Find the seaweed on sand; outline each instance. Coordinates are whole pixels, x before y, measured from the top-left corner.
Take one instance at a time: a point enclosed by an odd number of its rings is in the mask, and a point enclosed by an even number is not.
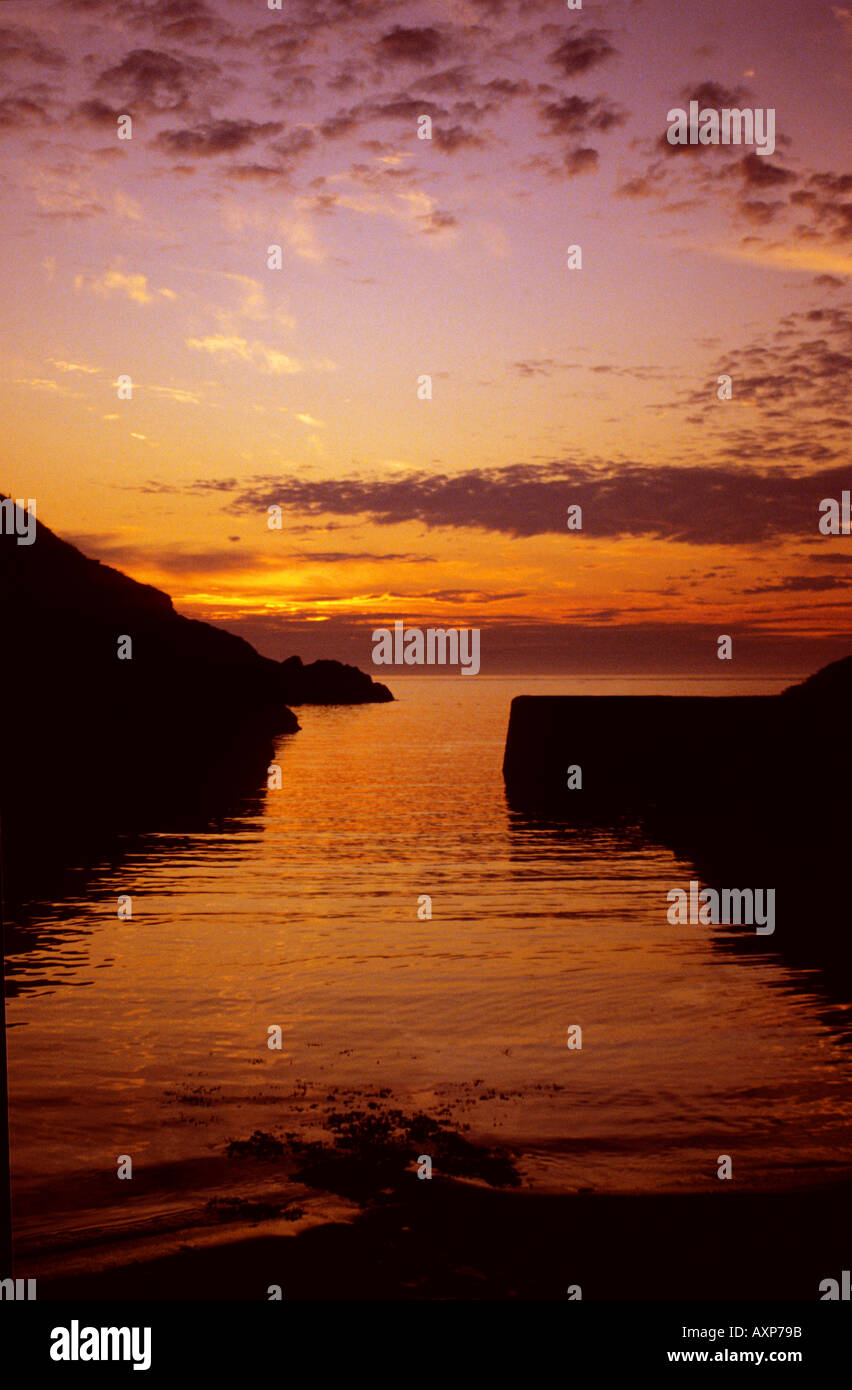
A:
[[[233,1140],[228,1143],[225,1150],[229,1158],[251,1158],[268,1159],[281,1157],[285,1151],[285,1145],[270,1134],[256,1129],[248,1140]]]
[[[421,1155],[431,1158],[434,1178],[449,1177],[476,1179],[497,1187],[519,1187],[521,1179],[510,1157],[471,1141],[420,1111],[409,1117],[396,1108],[380,1112],[364,1109],[328,1113],[325,1123],[334,1136],[332,1143],[303,1141],[292,1135],[287,1136],[298,1165],[295,1175],[303,1183],[361,1201],[397,1194],[417,1180],[414,1169]]]

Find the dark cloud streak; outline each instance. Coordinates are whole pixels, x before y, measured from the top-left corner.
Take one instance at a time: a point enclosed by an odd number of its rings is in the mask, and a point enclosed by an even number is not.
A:
[[[225,508],[231,513],[262,512],[273,503],[301,515],[363,516],[383,526],[415,521],[431,528],[472,528],[520,537],[566,533],[566,507],[579,503],[583,509],[583,535],[592,538],[643,536],[694,545],[745,545],[788,537],[818,536],[819,502],[826,496],[838,497],[851,478],[847,468],[827,468],[807,475],[781,469],[712,466],[691,467],[626,465],[618,469],[556,460],[549,464],[473,470],[455,476],[420,472],[389,481],[354,478],[314,480],[288,475],[256,479],[248,486],[232,481],[200,481],[193,486],[197,491],[232,494]]]

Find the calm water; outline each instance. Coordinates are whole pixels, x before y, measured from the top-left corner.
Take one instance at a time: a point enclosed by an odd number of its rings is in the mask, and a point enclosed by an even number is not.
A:
[[[399,701],[392,706],[299,710],[302,731],[277,743],[284,786],[251,799],[229,833],[147,836],[117,869],[104,867],[82,898],[42,912],[41,924],[51,943],[16,959],[20,996],[9,1001],[13,1160],[20,1249],[37,1252],[196,1226],[208,1219],[211,1199],[261,1194],[274,1180],[268,1169],[225,1159],[224,1144],[255,1131],[312,1133],[330,1102],[380,1098],[407,1111],[421,1107],[469,1128],[470,1137],[513,1149],[525,1181],[543,1190],[706,1190],[716,1185],[716,1155],[733,1155],[737,1186],[759,1189],[822,1181],[848,1171],[852,1112],[848,1050],[824,1021],[807,977],[790,973],[753,935],[748,951],[725,952],[725,928],[668,926],[666,892],[690,879],[691,867],[663,847],[530,825],[507,811],[500,769],[510,701],[516,693],[769,693],[780,684],[455,678],[391,680]],[[134,1159],[133,1184],[115,1179],[118,1154]],[[116,898],[133,895],[133,922],[117,921]],[[566,1028],[582,1025],[583,1051],[566,1048]],[[267,1049],[267,1028],[283,1029],[283,1051]],[[417,920],[420,894],[432,897],[433,919]],[[319,1196],[307,1205],[310,1220],[328,1214]]]

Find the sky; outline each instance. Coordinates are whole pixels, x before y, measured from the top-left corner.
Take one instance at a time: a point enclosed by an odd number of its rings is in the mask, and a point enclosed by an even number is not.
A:
[[[819,533],[819,502],[852,486],[848,452],[852,355],[852,8],[815,0],[733,0],[691,5],[655,0],[459,0],[427,4],[375,0],[210,0],[3,0],[0,15],[2,405],[7,442],[0,491],[37,501],[39,519],[90,555],[170,592],[179,612],[227,626],[271,656],[336,657],[371,670],[372,630],[394,624],[480,628],[482,672],[805,674],[852,651],[850,538]],[[775,152],[736,145],[670,145],[667,113],[696,99],[702,108],[775,109]],[[733,636],[733,663],[717,661],[717,636]],[[572,505],[582,506],[582,531],[566,527]],[[718,399],[721,374],[731,376],[731,399]],[[281,507],[281,529],[269,529],[269,506]],[[131,399],[119,399],[119,377],[130,377]]]

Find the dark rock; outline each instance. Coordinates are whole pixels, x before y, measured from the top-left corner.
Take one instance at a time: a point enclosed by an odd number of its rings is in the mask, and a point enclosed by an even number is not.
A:
[[[314,704],[323,705],[393,702],[394,697],[386,686],[376,681],[356,667],[331,660],[318,660],[306,665],[297,655],[280,662],[283,695],[288,705]]]
[[[675,697],[671,696],[519,696],[512,701],[503,768],[510,804],[517,809],[557,808],[578,819],[602,814],[629,817],[675,806],[684,817],[734,818],[761,808],[771,820],[822,815],[834,801],[837,789],[852,768],[848,712],[852,709],[852,657],[836,662],[778,696]],[[567,787],[567,767],[582,767],[582,791]]]
[[[246,641],[211,626],[179,616],[167,595],[86,557],[39,522],[34,544],[20,547],[12,535],[0,534],[0,632],[4,662],[0,701],[6,729],[15,733],[6,743],[0,788],[7,867],[14,868],[34,837],[42,854],[65,857],[81,834],[142,828],[156,820],[156,807],[198,808],[263,770],[273,735],[298,731],[298,720],[281,698],[279,664],[261,657]],[[118,660],[119,637],[132,640],[132,660]]]
[[[795,969],[822,972],[811,984],[831,1000],[833,1024],[842,1013],[848,1030],[848,1004],[852,998],[852,944],[848,931],[848,889],[844,878],[852,829],[850,710],[852,706],[852,658],[844,658],[778,695],[725,697],[615,696],[518,697],[512,702],[503,769],[514,832],[531,823],[548,827],[563,844],[565,833],[580,837],[602,828],[634,841],[663,844],[694,865],[698,877],[710,887],[771,886],[777,890],[778,926],[774,935],[760,938],[760,948],[780,954]],[[567,767],[582,768],[582,789],[568,789]]]
[[[6,735],[0,771],[0,790],[7,896],[16,890],[18,872],[35,858],[67,865],[114,835],[151,829],[174,831],[223,814],[263,788],[275,736],[298,732],[299,722],[288,705],[288,690],[301,702],[344,703],[391,699],[390,693],[353,668],[325,661],[304,668],[297,657],[284,664],[261,656],[247,641],[216,627],[178,615],[168,595],[85,556],[38,521],[34,543],[19,545],[15,535],[0,531],[0,635],[3,661],[0,701]],[[120,637],[132,640],[132,659],[118,659]]]

